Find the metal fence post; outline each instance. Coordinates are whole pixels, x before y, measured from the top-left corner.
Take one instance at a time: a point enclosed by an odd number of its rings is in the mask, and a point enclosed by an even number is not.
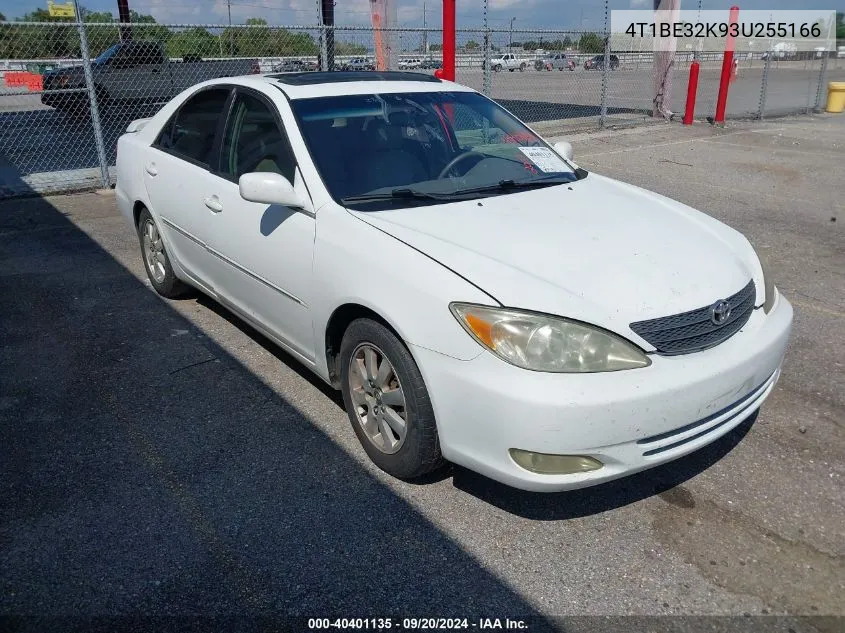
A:
[[[817,89],[816,99],[814,111],[819,113],[822,109],[822,103],[825,93],[824,89],[830,53],[828,51],[824,51],[824,55],[822,60]]]
[[[772,55],[772,51],[767,51],[764,63],[761,85],[758,109],[756,118],[760,120],[764,119],[766,102],[768,80]]]
[[[108,168],[108,162],[106,156],[105,147],[99,113],[96,91],[94,84],[86,31],[83,23],[78,0],[74,0],[74,7],[76,15],[76,21],[80,39],[80,49],[82,58],[85,81],[89,99],[91,119],[92,123],[103,188],[109,188],[111,183]]]
[[[610,34],[605,31],[604,59],[602,71],[603,71],[602,79],[601,92],[600,119],[599,123],[601,128],[605,128],[607,115],[607,97],[609,76],[610,64]]]
[[[490,39],[491,35],[488,20],[488,0],[485,0],[483,7],[483,25],[484,31],[483,52],[484,56],[483,67],[483,76],[482,93],[486,96],[490,97],[492,93],[492,81],[490,52],[491,48],[491,43]]]

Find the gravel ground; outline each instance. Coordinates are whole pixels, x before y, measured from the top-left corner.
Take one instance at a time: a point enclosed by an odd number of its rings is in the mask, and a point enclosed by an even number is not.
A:
[[[0,425],[0,630],[92,630],[92,616],[142,630],[155,621],[163,631],[201,616],[236,618],[286,615],[532,617],[531,629],[602,630],[609,622],[545,620],[561,615],[738,615],[841,616],[790,623],[792,630],[842,631],[845,588],[845,453],[843,371],[845,308],[842,183],[845,175],[845,117],[817,116],[715,128],[669,125],[571,137],[580,165],[682,200],[732,225],[770,252],[777,284],[796,306],[794,337],[779,385],[756,419],[703,451],[649,472],[596,488],[550,496],[516,491],[457,468],[417,485],[395,481],[371,465],[357,442],[337,395],[230,313],[199,295],[173,302],[157,298],[144,277],[137,241],[116,211],[113,196],[91,194],[3,201],[0,210]]]

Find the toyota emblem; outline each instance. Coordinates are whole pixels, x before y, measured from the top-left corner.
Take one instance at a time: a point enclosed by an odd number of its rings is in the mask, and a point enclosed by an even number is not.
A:
[[[717,326],[723,325],[729,317],[731,312],[731,305],[725,300],[721,300],[712,305],[710,312],[710,319],[713,324]]]

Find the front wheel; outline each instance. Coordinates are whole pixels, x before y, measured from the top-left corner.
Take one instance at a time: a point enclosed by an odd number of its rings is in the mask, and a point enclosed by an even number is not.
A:
[[[340,351],[342,394],[351,424],[366,453],[377,466],[392,476],[402,479],[418,478],[440,467],[443,463],[433,409],[421,374],[413,358],[401,340],[390,330],[374,320],[364,318],[353,321],[345,332]]]
[[[494,73],[495,72],[499,72],[502,70],[502,66],[497,64],[498,65],[493,66]]]
[[[526,69],[526,64],[524,63],[522,63],[519,68],[520,72],[524,72]]]

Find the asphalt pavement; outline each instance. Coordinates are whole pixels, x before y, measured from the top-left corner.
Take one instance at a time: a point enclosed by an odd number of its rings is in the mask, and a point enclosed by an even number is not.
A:
[[[608,630],[609,620],[553,620],[558,616],[617,615],[753,616],[737,621],[764,630],[841,632],[845,614],[845,430],[845,282],[842,186],[845,174],[845,119],[844,115],[790,118],[767,123],[735,123],[723,129],[669,124],[571,138],[579,165],[681,199],[742,231],[770,255],[775,281],[796,308],[794,335],[780,382],[759,415],[720,441],[677,462],[600,487],[550,495],[519,492],[456,467],[415,485],[394,480],[371,465],[357,441],[338,397],[288,356],[224,309],[198,294],[170,302],[156,296],[144,276],[137,240],[116,211],[113,196],[92,194],[0,201],[0,630],[271,630],[286,626],[283,616],[427,616],[532,618],[530,630]],[[693,624],[716,629],[736,620],[698,620]],[[653,631],[676,619],[649,620]],[[616,630],[641,630],[625,619]]]

